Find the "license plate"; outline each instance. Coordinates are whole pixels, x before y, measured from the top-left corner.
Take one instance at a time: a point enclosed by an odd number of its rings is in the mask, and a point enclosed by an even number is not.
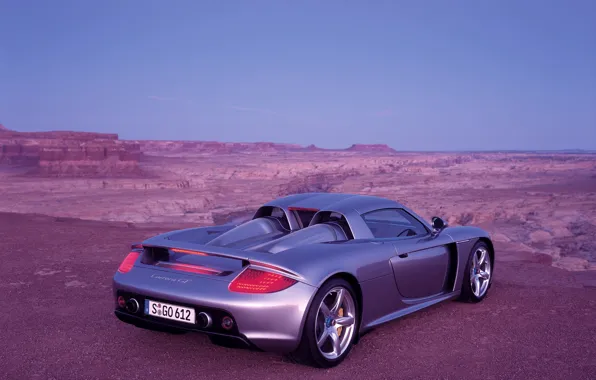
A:
[[[145,299],[145,314],[148,315],[171,320],[192,324],[196,324],[195,311],[193,308],[189,308]]]

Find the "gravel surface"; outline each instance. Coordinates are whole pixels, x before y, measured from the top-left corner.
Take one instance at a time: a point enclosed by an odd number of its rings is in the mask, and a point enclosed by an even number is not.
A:
[[[243,378],[276,379],[284,378],[333,379],[361,378],[374,379],[596,379],[596,272],[569,272],[532,261],[527,257],[517,260],[515,254],[508,252],[498,259],[493,287],[484,302],[474,305],[455,302],[447,302],[385,325],[366,335],[340,367],[322,370],[289,363],[280,355],[214,346],[201,334],[172,335],[139,329],[119,322],[113,314],[111,277],[128,250],[128,245],[159,232],[155,229],[128,228],[122,225],[96,222],[56,221],[52,218],[0,213],[0,236],[2,243],[0,273],[0,340],[3,348],[0,363],[0,379],[208,379]]]

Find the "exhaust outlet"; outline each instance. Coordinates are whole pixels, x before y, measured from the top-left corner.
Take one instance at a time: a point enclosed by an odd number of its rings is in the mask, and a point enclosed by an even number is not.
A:
[[[205,312],[201,312],[196,316],[199,318],[197,318],[199,322],[199,327],[203,328],[207,328],[211,326],[212,324],[212,320],[210,316],[206,313]]]
[[[130,312],[131,313],[137,313],[137,312],[139,309],[139,305],[136,299],[132,298],[126,302],[126,310]]]

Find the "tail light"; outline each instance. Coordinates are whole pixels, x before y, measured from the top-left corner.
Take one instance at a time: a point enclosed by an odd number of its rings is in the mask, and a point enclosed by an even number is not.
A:
[[[141,252],[137,251],[131,251],[122,262],[118,268],[118,272],[125,273],[129,272],[133,267],[138,257],[140,256]]]
[[[297,281],[280,274],[249,268],[239,274],[229,285],[229,290],[233,292],[248,293],[274,293],[288,288],[296,283]]]

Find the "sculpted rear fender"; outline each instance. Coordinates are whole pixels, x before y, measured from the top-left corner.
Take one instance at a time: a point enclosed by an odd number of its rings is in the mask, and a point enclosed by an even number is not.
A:
[[[369,242],[361,242],[351,241],[344,244],[332,244],[320,243],[302,246],[290,249],[274,254],[269,254],[266,262],[289,269],[301,275],[307,284],[318,288],[332,276],[341,273],[347,273],[361,282],[381,276],[392,274],[392,270],[387,261],[396,254],[392,244],[373,244]]]
[[[322,286],[330,280],[334,278],[340,277],[346,279],[353,287],[357,287],[353,290],[357,293],[359,309],[358,311],[360,316],[359,321],[359,325],[356,330],[356,334],[355,343],[357,343],[359,339],[360,333],[359,333],[362,322],[362,292],[359,284],[356,278],[353,273],[345,272],[338,271],[331,274],[324,278],[316,288],[316,291],[313,292],[306,307],[306,311],[303,316],[299,330],[301,339],[303,334],[307,316],[309,312],[315,297]],[[346,278],[349,276],[350,278]]]

